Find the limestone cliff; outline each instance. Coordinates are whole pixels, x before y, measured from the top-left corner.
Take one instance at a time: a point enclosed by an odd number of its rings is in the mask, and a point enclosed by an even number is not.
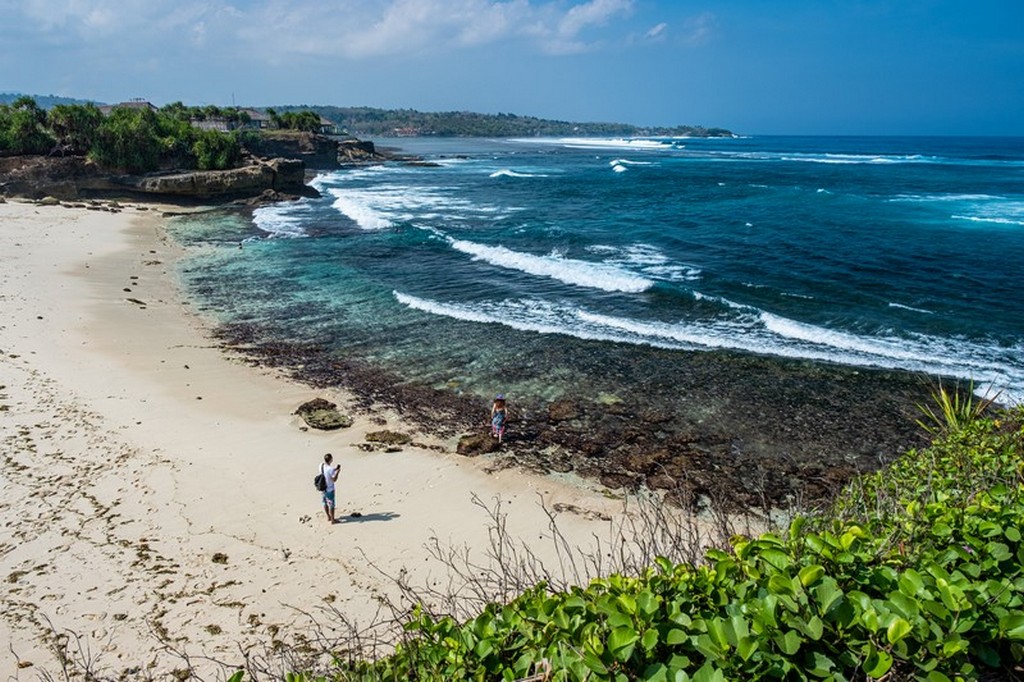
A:
[[[0,196],[22,196],[36,199],[49,196],[67,200],[91,197],[129,195],[176,199],[221,200],[257,197],[268,191],[286,194],[309,194],[312,190],[304,184],[305,166],[302,160],[281,158],[267,159],[251,159],[247,165],[234,169],[219,171],[176,171],[137,175],[113,175],[83,157],[14,156],[0,159]]]

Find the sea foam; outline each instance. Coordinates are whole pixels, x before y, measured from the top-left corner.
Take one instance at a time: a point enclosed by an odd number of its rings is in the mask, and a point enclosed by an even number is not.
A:
[[[259,207],[253,213],[252,219],[255,226],[266,233],[272,238],[292,238],[308,236],[305,226],[311,210],[308,200],[303,199],[297,202],[274,204]]]
[[[507,177],[514,178],[523,178],[548,177],[547,174],[539,173],[532,173],[512,170],[506,168],[490,173],[488,177],[495,178]]]
[[[365,230],[377,230],[392,227],[394,223],[365,201],[360,201],[361,196],[355,193],[332,190],[332,194],[336,197],[332,206],[355,222],[359,227]]]
[[[517,138],[509,141],[519,143],[558,145],[578,149],[628,149],[646,151],[669,150],[676,149],[682,146],[669,141],[645,138],[599,138],[577,137],[566,137],[562,138]]]
[[[631,271],[638,271],[649,277],[663,281],[680,282],[688,282],[700,279],[701,270],[697,267],[671,260],[659,247],[643,243],[638,243],[622,247],[603,245],[593,245],[586,248],[588,252],[601,255],[606,264],[624,267]]]
[[[556,254],[541,256],[512,250],[502,246],[489,246],[470,241],[450,238],[449,243],[454,249],[495,266],[515,270],[536,276],[551,278],[568,284],[612,292],[638,293],[653,287],[653,281],[611,265],[565,258]]]

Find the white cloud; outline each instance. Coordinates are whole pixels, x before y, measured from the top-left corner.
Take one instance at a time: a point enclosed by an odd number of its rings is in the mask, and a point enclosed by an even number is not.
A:
[[[662,22],[649,29],[645,35],[645,39],[654,40],[662,39],[668,26],[666,22]]]
[[[613,16],[627,12],[632,9],[633,4],[632,0],[590,0],[590,1],[571,7],[558,24],[558,33],[562,38],[569,39],[575,38],[578,34],[588,27],[594,25],[600,26],[606,24]]]
[[[716,20],[715,15],[709,12],[705,12],[687,21],[685,25],[685,33],[684,42],[689,45],[694,46],[705,44],[713,37],[716,26]]]
[[[165,0],[121,0],[29,0],[21,3],[11,2],[9,9],[5,8],[5,19],[17,21],[22,18],[27,24],[26,28],[33,29],[71,31],[85,38],[98,38],[114,34],[119,34],[158,18],[173,9],[174,4]]]
[[[564,54],[591,49],[600,44],[592,33],[631,13],[635,0],[592,0],[569,2],[565,0],[347,0],[333,5],[313,0],[22,0],[0,0],[1,14],[28,35],[60,35],[64,42],[75,39],[81,47],[100,51],[114,44],[146,54],[177,54],[189,46],[282,63],[301,55],[353,59],[447,51],[517,39],[548,54]]]

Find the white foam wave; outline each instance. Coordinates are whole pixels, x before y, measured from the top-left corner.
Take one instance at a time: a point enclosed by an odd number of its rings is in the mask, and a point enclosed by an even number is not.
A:
[[[863,336],[831,330],[814,325],[798,322],[763,311],[759,315],[765,329],[783,338],[828,347],[860,355],[868,355],[906,361],[917,361],[918,356],[914,349],[910,349],[905,341],[897,339],[890,340]]]
[[[476,204],[456,195],[444,187],[423,187],[413,188],[403,184],[380,183],[364,188],[329,188],[328,193],[335,197],[332,207],[349,217],[362,229],[371,230],[385,229],[397,223],[415,220],[445,219],[455,221],[468,220],[483,216],[494,220],[519,209]]]
[[[892,156],[882,155],[836,154],[790,154],[780,156],[781,160],[788,161],[833,164],[889,164],[912,163],[933,163],[934,159],[920,155],[896,155]]]
[[[429,313],[468,321],[495,323],[527,331],[570,335],[578,338],[691,350],[728,349],[775,356],[829,362],[854,366],[908,370],[974,381],[979,392],[1000,393],[1000,402],[1018,403],[1024,400],[1024,366],[1020,361],[1024,347],[1004,348],[969,343],[963,340],[916,335],[905,338],[867,336],[836,331],[788,319],[746,306],[739,316],[676,322],[646,321],[601,314],[568,305],[558,305],[542,301],[496,301],[483,306],[430,301],[395,292],[396,298],[403,304]]]
[[[622,173],[627,171],[628,170],[625,166],[621,165],[612,165],[612,170],[617,173]]]
[[[470,164],[475,162],[476,160],[465,157],[435,157],[430,159],[430,162],[443,167],[453,167]]]
[[[994,195],[980,194],[928,194],[924,195],[912,194],[904,194],[893,197],[888,201],[895,202],[909,202],[913,203],[936,202],[986,201],[993,200],[1003,200],[1004,197]]]
[[[1005,225],[1024,225],[1024,220],[1012,219],[1011,218],[997,217],[970,216],[966,215],[951,215],[952,219],[974,222],[987,223]]]
[[[889,302],[888,305],[889,307],[896,308],[929,315],[934,314],[934,312],[926,309],[918,308],[897,303],[893,302]]]
[[[550,278],[572,285],[609,291],[633,293],[642,292],[654,285],[652,281],[610,265],[565,258],[556,254],[541,256],[515,251],[502,246],[489,246],[465,240],[450,239],[449,243],[455,249],[496,266],[526,273],[531,275]]]
[[[906,194],[893,197],[888,201],[895,202],[912,203],[959,204],[949,219],[1003,225],[1024,225],[1024,200],[997,195],[960,193],[958,194]]]
[[[680,148],[677,144],[660,139],[640,138],[600,138],[578,137],[565,137],[561,138],[513,138],[510,142],[536,144],[549,144],[581,149],[628,149],[644,151],[669,150]]]
[[[365,230],[373,230],[386,229],[392,227],[393,223],[379,211],[364,201],[359,200],[358,195],[346,192],[336,192],[332,206],[355,222],[359,227]]]
[[[311,210],[311,205],[305,198],[297,202],[273,204],[257,208],[253,213],[253,223],[259,229],[265,232],[272,238],[295,238],[308,236],[305,226],[308,221],[308,215]]]
[[[564,333],[567,324],[571,324],[572,313],[541,301],[502,301],[483,309],[462,304],[438,302],[409,295],[393,290],[394,297],[402,304],[420,311],[453,319],[471,322],[500,324],[517,330],[548,334]],[[609,337],[590,337],[584,330],[577,337],[595,340],[617,340]]]
[[[710,295],[694,290],[691,294],[695,300],[706,300],[718,303],[728,308],[735,310],[749,312],[757,312],[758,309],[744,304],[740,304],[721,296]]]
[[[637,161],[625,159],[616,159],[609,161],[609,166],[648,165],[654,165],[654,162],[647,161]]]
[[[624,267],[631,271],[639,271],[646,275],[662,281],[681,282],[688,282],[700,279],[701,270],[693,266],[673,261],[666,256],[659,248],[649,244],[638,243],[623,247],[604,245],[592,245],[586,248],[588,252],[601,255],[607,264]]]
[[[512,169],[503,169],[490,173],[489,178],[496,178],[503,177],[520,178],[549,177],[545,174],[539,173],[532,173],[510,170]]]

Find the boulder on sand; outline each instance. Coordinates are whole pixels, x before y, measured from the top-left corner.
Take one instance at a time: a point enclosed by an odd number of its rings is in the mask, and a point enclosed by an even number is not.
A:
[[[338,412],[336,404],[321,398],[316,398],[300,405],[294,413],[301,417],[309,427],[322,430],[332,430],[351,426],[353,422],[352,418]]]
[[[460,439],[457,448],[457,453],[469,457],[473,457],[497,451],[500,445],[497,439],[493,437],[488,433],[475,433],[465,435]]]

